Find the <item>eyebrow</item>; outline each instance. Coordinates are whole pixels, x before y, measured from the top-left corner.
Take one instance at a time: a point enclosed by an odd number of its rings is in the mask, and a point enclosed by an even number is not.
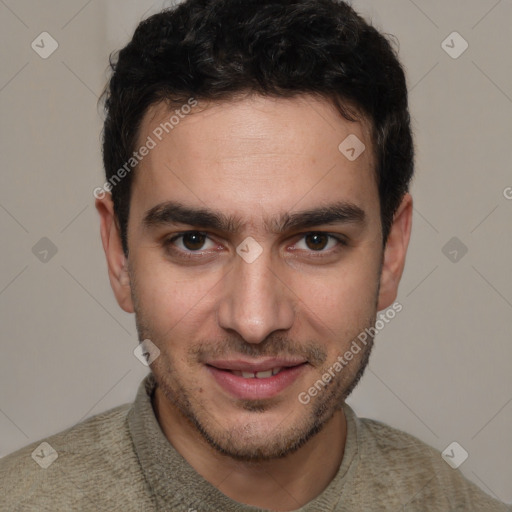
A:
[[[221,232],[234,234],[241,231],[246,225],[240,217],[223,213],[206,208],[199,208],[191,207],[175,201],[168,201],[157,205],[146,212],[143,219],[143,226],[147,229],[153,229],[167,225],[180,224],[214,230]],[[268,232],[278,234],[296,229],[302,229],[316,226],[348,223],[353,224],[364,224],[367,216],[362,208],[350,202],[340,201],[335,203],[315,208],[281,215],[277,218],[264,220],[264,225]]]

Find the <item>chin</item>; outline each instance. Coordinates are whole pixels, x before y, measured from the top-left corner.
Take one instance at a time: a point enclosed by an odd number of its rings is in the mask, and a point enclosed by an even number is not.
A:
[[[209,419],[193,416],[189,418],[208,444],[221,454],[239,461],[250,462],[260,462],[283,458],[295,452],[317,434],[321,431],[331,417],[327,417],[320,420],[316,417],[309,415],[303,418],[290,418],[291,412],[287,411],[276,413],[264,412],[265,413],[243,412],[230,417],[222,416],[222,422],[217,422],[214,415]]]

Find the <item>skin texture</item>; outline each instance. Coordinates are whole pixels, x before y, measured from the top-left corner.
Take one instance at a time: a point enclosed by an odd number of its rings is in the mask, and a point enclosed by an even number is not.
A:
[[[238,502],[275,510],[295,510],[314,498],[331,482],[342,460],[347,427],[340,405],[364,370],[371,348],[371,342],[307,405],[299,403],[298,394],[308,390],[350,345],[360,332],[374,323],[377,312],[393,304],[403,269],[411,229],[412,199],[407,193],[396,215],[385,249],[382,244],[379,202],[371,143],[366,123],[345,121],[326,100],[305,95],[289,99],[249,96],[232,101],[200,105],[152,149],[135,170],[128,227],[129,258],[124,256],[110,195],[96,201],[111,285],[122,309],[135,313],[140,340],[149,339],[162,351],[150,367],[158,382],[153,405],[163,432],[178,452],[205,478]],[[294,381],[271,398],[242,399],[223,389],[205,365],[215,359],[240,359],[257,362],[270,357],[289,357],[306,361]],[[187,224],[146,226],[142,220],[149,210],[169,200],[194,208],[206,208],[239,218],[241,225],[232,233]],[[364,220],[273,232],[267,228],[283,215],[333,204],[342,201],[351,203],[364,211]],[[170,113],[164,103],[152,106],[144,117],[138,138],[143,142]],[[349,161],[337,148],[349,134],[355,134],[367,148],[355,161]],[[262,254],[249,264],[235,250],[249,235],[262,247]],[[206,238],[191,237],[168,241],[184,231],[206,232]],[[321,232],[342,238],[346,245],[324,235],[307,235]]]

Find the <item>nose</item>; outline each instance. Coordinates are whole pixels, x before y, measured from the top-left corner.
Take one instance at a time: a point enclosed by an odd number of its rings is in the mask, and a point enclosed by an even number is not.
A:
[[[287,286],[277,270],[272,268],[271,257],[264,252],[254,261],[249,263],[237,255],[233,268],[225,277],[224,287],[217,314],[219,326],[226,330],[236,331],[247,343],[256,344],[261,343],[274,331],[290,329],[293,324],[295,315],[294,298],[293,293]]]

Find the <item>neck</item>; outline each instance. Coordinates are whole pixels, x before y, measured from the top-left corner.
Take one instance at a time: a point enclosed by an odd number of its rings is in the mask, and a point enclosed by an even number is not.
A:
[[[342,409],[337,411],[320,432],[299,449],[283,458],[260,462],[240,462],[220,453],[209,445],[198,431],[171,405],[157,385],[153,399],[153,406],[158,421],[164,434],[175,449],[202,477],[230,498],[240,503],[281,512],[296,510],[315,498],[329,485],[339,469],[343,456],[346,438],[346,421]]]

